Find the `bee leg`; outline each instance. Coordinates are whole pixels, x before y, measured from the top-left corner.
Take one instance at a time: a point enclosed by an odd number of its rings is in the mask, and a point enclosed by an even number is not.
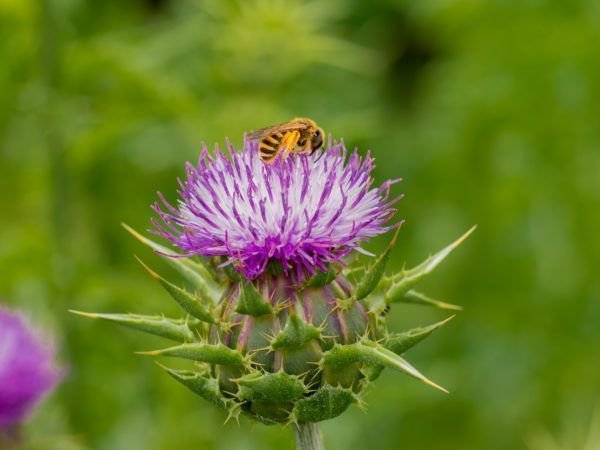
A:
[[[325,152],[323,149],[314,161],[315,163],[318,162],[325,153]],[[311,155],[315,152],[314,150],[312,153],[311,151]]]
[[[284,158],[294,151],[297,143],[300,138],[300,131],[291,131],[285,135],[283,140],[280,146],[285,147],[283,156]]]
[[[302,149],[302,153],[307,153],[311,154],[314,152],[311,141],[307,139],[307,140]]]

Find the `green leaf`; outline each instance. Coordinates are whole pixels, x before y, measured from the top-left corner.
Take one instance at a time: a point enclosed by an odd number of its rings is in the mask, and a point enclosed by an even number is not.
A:
[[[456,316],[451,316],[444,320],[429,326],[416,328],[403,332],[389,335],[385,340],[384,347],[399,355],[403,354],[405,352],[426,338],[432,333],[453,319]]]
[[[121,225],[138,240],[160,254],[165,260],[170,265],[175,269],[195,287],[203,296],[214,300],[220,298],[221,292],[221,288],[219,287],[216,279],[209,269],[204,265],[194,261],[190,258],[179,255],[172,250],[157,243],[142,235],[126,224]],[[174,255],[177,257],[164,256],[166,255]]]
[[[112,314],[90,313],[72,310],[70,312],[86,317],[96,319],[100,319],[116,323],[120,325],[162,337],[179,342],[189,342],[194,340],[194,335],[188,326],[189,321],[182,319],[176,320],[167,318],[160,316],[152,316],[128,314]]]
[[[235,311],[240,314],[244,314],[257,317],[263,315],[273,314],[273,308],[265,298],[261,295],[253,284],[249,281],[239,281],[240,291]]]
[[[202,294],[198,293],[203,301],[201,301],[195,296],[184,289],[176,286],[163,278],[151,269],[138,258],[136,258],[145,269],[149,272],[152,277],[160,283],[171,296],[187,313],[200,320],[205,322],[215,324],[216,320],[209,309],[205,304],[213,304],[212,300],[208,298],[202,298]]]
[[[385,294],[385,299],[386,303],[390,303],[395,302],[411,289],[416,284],[433,272],[435,268],[475,230],[476,226],[474,226],[462,236],[451,244],[428,258],[422,263],[412,269],[404,270],[391,278],[391,283]]]
[[[237,395],[241,400],[279,402],[293,401],[303,396],[308,390],[298,376],[291,375],[281,371],[276,373],[260,373],[256,372],[245,375],[235,380],[240,387]]]
[[[376,288],[384,274],[385,268],[389,260],[392,250],[395,245],[400,229],[399,225],[393,237],[385,251],[382,254],[364,273],[357,285],[356,290],[353,296],[355,300],[361,300],[367,296]]]
[[[324,353],[322,361],[322,366],[329,369],[340,370],[349,365],[358,362],[368,365],[381,366],[401,371],[429,385],[447,393],[448,391],[430,380],[423,375],[408,362],[398,355],[376,343],[367,341],[367,342],[344,345],[337,344],[330,350]]]
[[[137,352],[137,354],[153,356],[168,356],[175,357],[214,364],[225,365],[240,366],[245,364],[244,356],[239,352],[229,348],[222,344],[190,343],[192,344],[185,344],[160,350],[145,352]]]

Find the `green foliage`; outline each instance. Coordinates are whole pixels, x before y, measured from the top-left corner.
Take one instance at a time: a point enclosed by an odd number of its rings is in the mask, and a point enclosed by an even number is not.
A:
[[[291,447],[290,432],[241,424],[219,433],[225,415],[199,402],[128,351],[147,345],[146,337],[68,315],[65,310],[177,312],[178,307],[154,287],[130,256],[141,249],[118,227],[122,220],[143,231],[157,189],[173,199],[184,160],[196,160],[199,141],[240,143],[243,131],[297,116],[312,116],[327,131],[364,153],[370,147],[377,159],[377,179],[404,177],[393,192],[406,194],[397,214],[407,220],[387,267],[390,274],[440,246],[475,222],[480,225],[476,237],[436,274],[435,289],[423,280],[423,291],[464,305],[459,326],[409,353],[417,365],[438,377],[453,392],[449,397],[424,393],[408,380],[383,376],[369,395],[369,414],[354,410],[323,427],[329,449],[398,448],[519,449],[535,429],[552,429],[559,418],[598,400],[600,369],[594,348],[600,339],[597,268],[600,264],[599,116],[598,9],[596,2],[543,0],[538,2],[330,1],[241,0],[104,2],[7,0],[0,2],[0,105],[0,295],[4,301],[27,310],[54,331],[71,371],[64,385],[33,418],[28,430],[45,448],[87,448],[116,450],[258,449]],[[444,312],[420,307],[392,304],[387,319],[391,328],[404,329],[441,320]],[[48,442],[49,434],[77,436],[72,444]],[[386,237],[365,247],[376,253],[385,246]]]

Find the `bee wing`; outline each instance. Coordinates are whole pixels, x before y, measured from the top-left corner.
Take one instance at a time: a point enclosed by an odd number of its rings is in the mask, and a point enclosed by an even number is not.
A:
[[[281,132],[306,129],[307,125],[302,123],[294,122],[287,122],[263,128],[248,133],[247,137],[250,139],[259,139],[272,134],[276,132]]]
[[[278,126],[270,126],[272,127],[267,127],[256,130],[253,131],[247,134],[247,138],[252,140],[253,139],[258,139],[262,138],[271,134],[278,129]]]

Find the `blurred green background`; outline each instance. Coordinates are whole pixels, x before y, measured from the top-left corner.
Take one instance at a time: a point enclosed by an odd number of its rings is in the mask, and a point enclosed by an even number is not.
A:
[[[426,292],[466,307],[454,321],[408,355],[415,365],[452,392],[447,396],[399,374],[384,374],[369,395],[367,415],[354,407],[340,418],[323,424],[328,449],[481,449],[575,450],[599,448],[600,418],[592,423],[593,409],[600,401],[600,23],[600,3],[594,0],[343,0],[321,1],[248,0],[38,0],[0,0],[0,299],[27,312],[55,334],[70,376],[33,419],[28,430],[43,448],[117,450],[292,449],[292,430],[243,423],[222,425],[226,415],[187,391],[133,351],[158,347],[160,340],[67,314],[67,308],[110,312],[175,313],[178,309],[134,260],[133,253],[168,273],[160,261],[121,229],[122,220],[141,230],[149,227],[150,205],[159,189],[172,199],[185,161],[196,159],[201,141],[241,143],[243,131],[301,116],[311,116],[330,133],[363,152],[372,149],[378,161],[377,181],[402,176],[399,216],[407,220],[392,261],[395,268],[418,262],[477,223],[478,230],[427,283]],[[428,324],[447,316],[442,312],[412,305],[393,308],[393,329]],[[373,251],[383,247],[388,237],[367,244]]]

